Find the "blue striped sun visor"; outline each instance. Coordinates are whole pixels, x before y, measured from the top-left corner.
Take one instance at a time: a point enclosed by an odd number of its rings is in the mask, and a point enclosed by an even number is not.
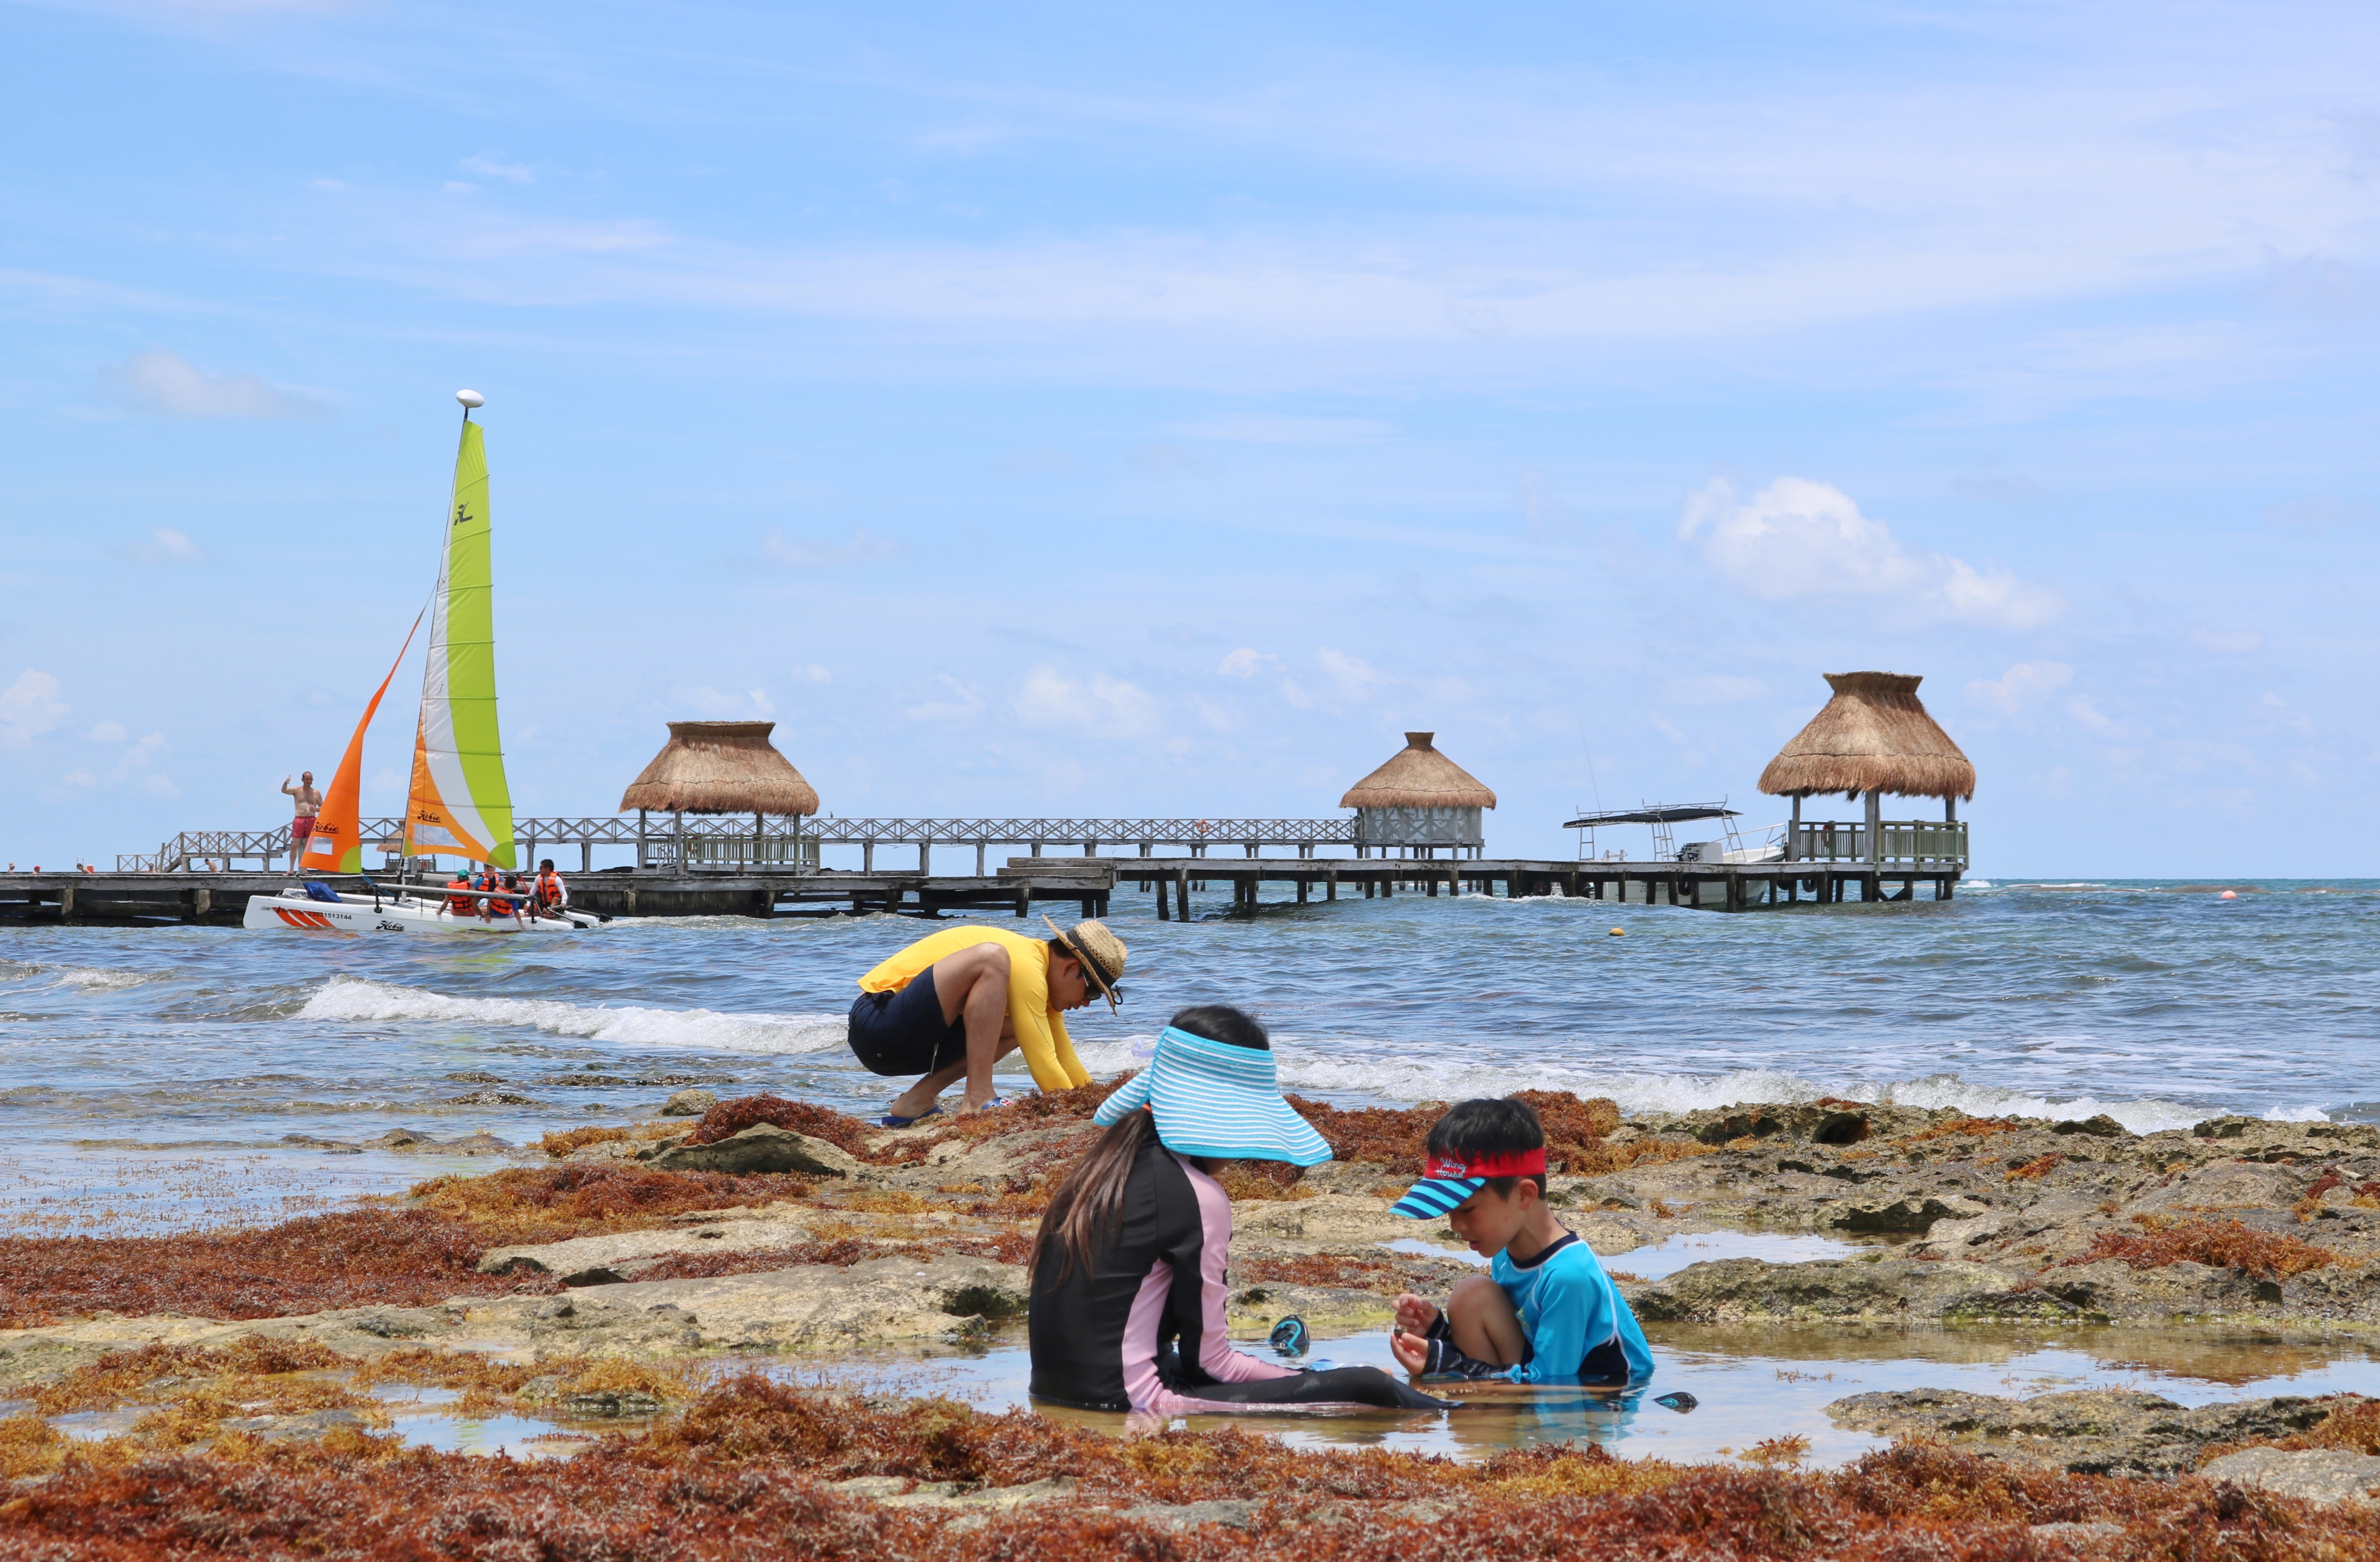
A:
[[[1426,1166],[1424,1178],[1413,1185],[1392,1206],[1394,1213],[1411,1218],[1439,1218],[1447,1216],[1480,1191],[1490,1178],[1542,1174],[1548,1167],[1543,1147],[1524,1151],[1466,1154],[1449,1150],[1431,1156]]]

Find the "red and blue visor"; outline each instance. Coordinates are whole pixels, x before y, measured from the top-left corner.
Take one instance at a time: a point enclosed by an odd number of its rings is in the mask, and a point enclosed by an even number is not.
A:
[[[1548,1162],[1543,1147],[1529,1150],[1465,1156],[1459,1152],[1441,1152],[1427,1160],[1424,1178],[1413,1185],[1392,1206],[1394,1213],[1412,1218],[1436,1218],[1447,1216],[1478,1192],[1490,1178],[1528,1176],[1545,1173]]]

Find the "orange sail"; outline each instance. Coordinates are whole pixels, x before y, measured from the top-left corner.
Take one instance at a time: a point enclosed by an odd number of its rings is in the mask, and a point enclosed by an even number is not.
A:
[[[419,615],[396,660],[366,708],[322,803],[301,864],[301,870],[330,873],[359,873],[362,868],[363,843],[360,838],[359,799],[360,775],[365,734],[420,622]]]

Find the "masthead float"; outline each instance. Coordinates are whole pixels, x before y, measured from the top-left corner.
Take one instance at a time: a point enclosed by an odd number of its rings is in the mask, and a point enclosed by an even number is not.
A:
[[[436,587],[424,611],[430,624],[413,766],[399,850],[407,857],[453,855],[505,870],[516,866],[512,808],[497,723],[488,475],[481,428],[469,418],[485,398],[468,387],[455,394],[465,410],[454,478],[443,522]],[[341,893],[316,883],[249,899],[242,923],[246,927],[361,931],[543,932],[594,926],[599,918],[563,911],[529,915],[522,898],[492,891],[443,892],[435,899],[382,891],[366,880],[370,893]],[[394,664],[363,713],[322,805],[320,822],[299,866],[304,872],[360,873],[359,786],[364,737],[395,671]]]

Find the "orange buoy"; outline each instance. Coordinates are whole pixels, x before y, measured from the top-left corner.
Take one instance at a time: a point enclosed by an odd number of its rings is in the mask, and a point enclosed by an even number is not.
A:
[[[2218,898],[2222,900],[2234,900],[2238,898],[2236,891],[2226,890],[2221,892]]]
[[[1615,937],[1624,937],[1624,929],[1620,927],[1615,926],[1609,930],[1609,936]]]

